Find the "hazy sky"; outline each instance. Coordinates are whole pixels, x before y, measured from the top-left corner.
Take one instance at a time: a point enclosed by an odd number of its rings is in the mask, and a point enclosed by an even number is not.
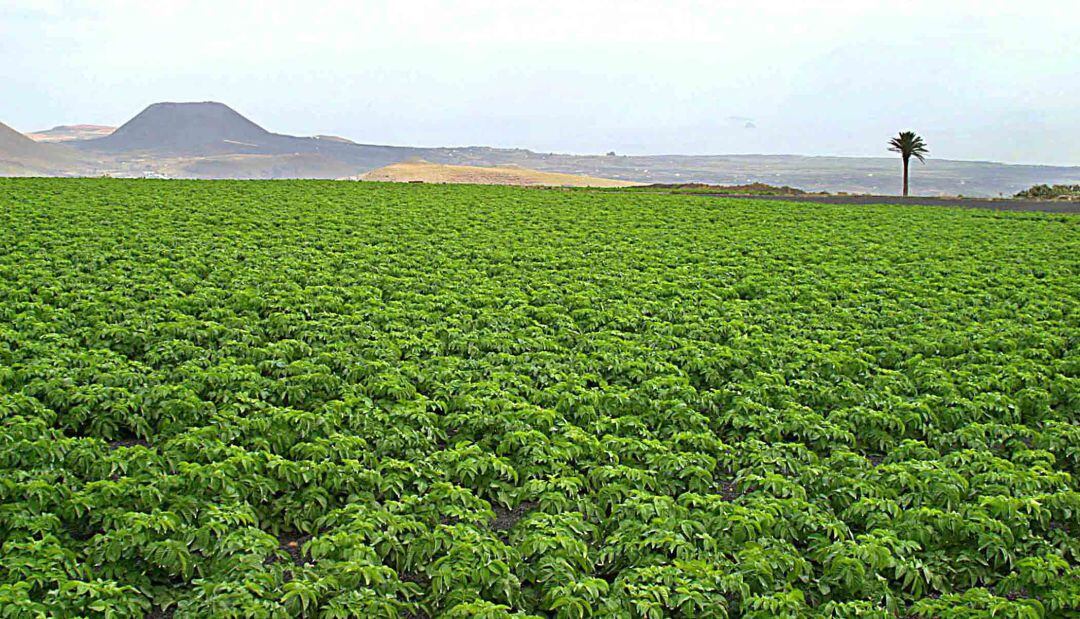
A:
[[[221,100],[272,131],[296,134],[337,134],[362,142],[407,145],[487,145],[582,153],[769,153],[885,155],[884,143],[896,130],[912,128],[925,136],[934,157],[1080,165],[1080,2],[1069,0],[708,1],[421,0],[284,2],[104,0],[86,1],[0,0],[0,120],[25,132],[71,123],[120,124],[154,101]]]

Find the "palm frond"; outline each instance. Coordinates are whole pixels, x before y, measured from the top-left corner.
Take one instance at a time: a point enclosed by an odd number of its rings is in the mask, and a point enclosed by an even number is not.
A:
[[[929,152],[923,139],[912,131],[902,131],[895,137],[890,139],[888,143],[888,151],[900,153],[904,160],[906,160],[913,156],[925,164],[925,157]]]

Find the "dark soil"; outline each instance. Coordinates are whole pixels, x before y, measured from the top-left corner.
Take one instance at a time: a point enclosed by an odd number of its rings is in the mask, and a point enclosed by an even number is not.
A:
[[[1026,589],[1021,588],[1020,590],[1013,592],[1007,593],[1004,597],[1010,601],[1014,601],[1023,598],[1029,598],[1030,596]]]
[[[491,525],[492,530],[499,532],[508,531],[529,512],[537,506],[536,502],[526,501],[513,508],[508,509],[500,505],[494,506],[495,517]]]
[[[399,579],[403,582],[409,582],[414,583],[426,588],[430,585],[430,578],[425,574],[417,572],[401,572],[399,575]]]
[[[1067,535],[1072,533],[1068,523],[1066,522],[1051,521],[1049,524],[1049,530],[1053,531],[1056,530],[1063,530]]]
[[[140,446],[149,448],[150,444],[146,440],[137,438],[124,438],[112,441],[108,443],[109,449],[114,450],[123,447],[127,447]]]
[[[705,190],[714,190],[719,194],[776,195],[799,196],[808,194],[808,192],[789,186],[775,186],[758,182],[739,185],[716,185],[704,183],[655,183],[639,188],[643,190],[672,190],[677,193],[681,190],[691,190],[702,194]]]
[[[686,195],[694,195],[723,198],[769,200],[852,205],[874,205],[878,204],[947,206],[1005,211],[1028,212],[1080,213],[1080,202],[1045,201],[1037,200],[924,197],[874,196],[833,195],[827,196],[813,195],[799,196],[777,195],[740,195],[695,193]]]
[[[311,539],[311,535],[294,532],[285,532],[278,536],[280,548],[289,554],[295,565],[301,565],[304,563],[302,551],[302,547],[304,543]],[[268,560],[272,564],[276,559]]]
[[[729,481],[720,483],[720,493],[724,501],[732,501],[740,496],[740,494],[734,482]]]

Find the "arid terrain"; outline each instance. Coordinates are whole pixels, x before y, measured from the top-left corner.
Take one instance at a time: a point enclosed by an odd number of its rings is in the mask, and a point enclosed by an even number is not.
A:
[[[66,142],[78,140],[93,139],[110,135],[117,128],[112,126],[83,124],[79,125],[60,125],[51,129],[25,134],[36,142]]]
[[[579,175],[551,172],[545,172],[514,166],[491,167],[438,164],[422,160],[412,160],[382,167],[353,178],[357,180],[401,182],[537,186],[610,187],[620,187],[635,186],[632,182]]]
[[[94,173],[95,166],[90,159],[77,151],[58,144],[40,143],[33,140],[0,122],[0,176],[73,176]]]
[[[360,177],[385,166],[421,159],[431,164],[496,169],[498,173],[467,170],[465,178],[491,177],[480,182],[520,182],[531,185],[538,174],[560,174],[636,184],[696,182],[718,185],[768,184],[793,186],[809,192],[891,195],[900,192],[898,159],[886,157],[815,157],[788,155],[647,155],[639,156],[542,153],[529,150],[483,147],[411,147],[362,144],[340,136],[302,137],[273,133],[220,102],[154,103],[114,130],[109,125],[67,125],[33,133],[34,140],[6,127],[0,140],[0,176],[92,176],[251,179]],[[914,194],[930,196],[1006,197],[1037,184],[1080,183],[1080,167],[1025,165],[931,159],[915,170],[912,183]],[[532,171],[511,181],[504,171],[512,168]],[[543,184],[581,184],[552,177]],[[454,175],[449,168],[435,175],[453,179]]]

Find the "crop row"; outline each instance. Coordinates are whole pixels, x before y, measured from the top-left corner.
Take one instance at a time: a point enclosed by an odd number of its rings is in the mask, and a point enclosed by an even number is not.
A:
[[[316,617],[1063,617],[1080,611],[1080,218],[926,208],[818,206],[633,193],[315,182],[206,182],[36,179],[0,181],[0,616]]]

